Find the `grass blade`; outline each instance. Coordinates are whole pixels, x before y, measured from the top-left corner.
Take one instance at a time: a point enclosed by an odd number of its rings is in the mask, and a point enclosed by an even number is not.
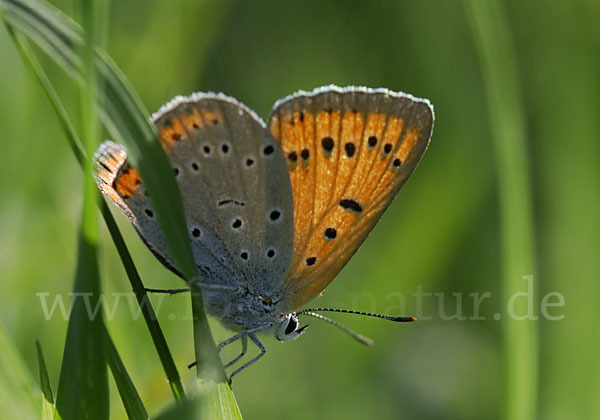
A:
[[[111,212],[104,201],[100,200],[98,204],[108,229],[122,262],[146,323],[166,376],[175,398],[178,402],[186,397],[182,381],[170,351],[164,335],[161,329],[136,267]],[[64,132],[69,145],[78,162],[82,168],[85,154],[81,147],[81,143],[59,97],[27,43],[5,20],[5,25],[22,59],[39,82]]]
[[[598,358],[600,351],[599,329],[600,311],[598,300],[600,293],[600,228],[598,224],[600,212],[600,166],[597,159],[600,154],[600,120],[598,116],[600,109],[600,81],[599,75],[600,55],[600,2],[582,2],[566,10],[560,22],[571,22],[558,30],[544,31],[542,47],[539,43],[530,43],[526,52],[530,58],[528,78],[533,89],[527,104],[533,104],[530,116],[537,124],[532,131],[537,141],[535,145],[536,177],[539,181],[540,263],[543,277],[541,286],[546,290],[561,292],[566,303],[561,312],[549,311],[552,316],[560,314],[564,319],[541,317],[540,420],[581,419],[600,419],[600,364]],[[545,45],[552,46],[551,54],[545,49]],[[549,6],[562,3],[553,1]]]
[[[181,401],[186,398],[185,391],[179,372],[176,366],[164,335],[136,267],[116,223],[105,202],[101,201],[101,209],[105,222],[125,269],[149,331],[164,371],[176,401]]]
[[[79,241],[78,261],[75,280],[72,311],[69,320],[57,395],[56,406],[61,417],[67,420],[80,418],[101,419],[107,419],[109,414],[108,393],[108,379],[105,359],[104,332],[104,326],[102,316],[102,309],[99,305],[100,288],[95,244],[86,237],[82,230]]]
[[[107,128],[115,140],[123,142],[128,146],[128,154],[131,161],[138,166],[152,196],[162,198],[153,202],[160,222],[178,267],[185,277],[189,279],[194,278],[197,273],[188,239],[178,187],[167,159],[157,140],[157,132],[148,119],[148,113],[124,76],[106,53],[98,49],[95,63],[97,72],[104,84],[104,94],[100,96],[99,111]],[[82,30],[72,21],[44,2],[16,0],[2,0],[9,23],[29,37],[70,73],[79,75],[81,79],[84,74],[80,60],[76,59],[76,52],[82,43]]]
[[[156,417],[156,420],[168,420],[191,419],[201,419],[202,411],[202,403],[200,399],[186,400],[182,404],[170,406],[167,410]]]
[[[526,288],[525,276],[535,273],[534,242],[533,235],[531,193],[526,145],[525,125],[519,87],[515,53],[510,42],[510,33],[506,13],[500,1],[465,0],[482,68],[490,115],[499,185],[503,263],[502,302],[509,302],[510,297]],[[505,315],[502,320],[503,354],[503,393],[502,418],[509,420],[529,420],[536,417],[538,376],[538,322],[518,320]],[[526,300],[515,301],[515,313],[522,314],[528,312]]]
[[[10,22],[18,22],[17,26],[50,56],[69,72],[71,76],[80,78],[81,76],[76,70],[81,68],[81,61],[74,46],[83,44],[83,37],[81,29],[67,16],[58,10],[51,7],[26,1],[3,0],[1,4],[5,10],[6,17],[10,16]]]
[[[109,418],[109,401],[108,376],[106,363],[105,332],[101,303],[101,291],[97,257],[98,228],[96,210],[98,194],[92,174],[90,159],[83,159],[83,198],[82,215],[79,239],[79,248],[77,268],[75,280],[72,311],[69,320],[56,401],[56,408],[61,417],[66,420],[84,418],[102,420]],[[91,5],[83,5],[83,18],[89,29],[84,44],[80,46],[79,55],[83,57],[83,77],[84,83],[80,85],[80,102],[84,152],[89,156],[95,150],[99,132],[95,109],[98,85],[93,61],[97,32],[94,26],[97,5],[94,1]]]
[[[146,111],[122,74],[106,54],[99,50],[96,61],[97,69],[103,80],[105,90],[100,107],[105,124],[115,139],[123,141],[127,144],[132,161],[137,164],[152,197],[161,197],[153,202],[160,223],[177,265],[185,278],[189,280],[196,276],[196,270],[187,236],[181,201],[177,185],[165,155],[157,140],[157,134],[154,127],[149,124]],[[198,360],[198,372],[218,372],[210,381],[223,382],[225,377],[221,364],[203,370],[205,363],[219,360],[214,347],[214,342],[206,321],[201,299],[196,298],[194,306],[195,317],[194,321],[196,354],[209,356]],[[9,22],[23,31],[36,24],[23,21],[39,19],[40,14],[20,15],[10,15],[11,8],[7,8]],[[58,41],[49,48],[47,38],[39,46],[48,50],[64,48],[71,49],[79,42],[76,35],[64,43],[62,38],[57,36]],[[58,19],[59,22],[44,22],[41,27],[62,26],[55,31],[62,35],[67,33],[75,24],[67,19]],[[60,65],[73,65],[67,71],[80,71],[75,60],[71,62],[57,59]],[[35,8],[51,9],[50,6],[37,2],[27,2]],[[7,4],[11,5],[24,3],[17,0],[2,0]],[[35,42],[37,33],[31,33],[32,38]],[[69,57],[66,53],[61,56]]]
[[[211,389],[210,394],[206,397],[202,399],[204,403],[202,414],[200,418],[210,420],[241,420],[242,417],[231,389],[227,383],[218,383],[215,388]]]
[[[18,352],[3,326],[0,323],[0,419],[8,419],[35,418],[39,417],[39,388],[26,367],[24,362]]]
[[[36,344],[40,379],[40,385],[42,393],[42,420],[49,420],[54,419],[54,399],[48,374],[40,342],[36,340]]]
[[[183,404],[171,407],[157,417],[157,420],[201,419],[206,420],[241,420],[242,417],[230,387],[225,383],[219,383],[210,393],[211,395],[184,402]]]
[[[134,420],[145,420],[149,418],[148,414],[138,393],[128,373],[109,334],[106,330],[107,350],[107,361],[116,384],[129,419]]]

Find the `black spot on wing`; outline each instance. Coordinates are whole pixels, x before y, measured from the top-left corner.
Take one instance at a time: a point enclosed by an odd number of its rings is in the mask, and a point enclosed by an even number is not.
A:
[[[360,203],[354,200],[349,198],[346,198],[341,200],[339,204],[343,209],[351,211],[358,213],[362,212],[363,209]]]

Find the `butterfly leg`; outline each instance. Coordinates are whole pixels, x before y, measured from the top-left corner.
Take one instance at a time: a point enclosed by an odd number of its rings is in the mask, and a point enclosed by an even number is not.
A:
[[[258,339],[254,333],[249,333],[248,335],[253,342],[257,345],[261,352],[260,354],[244,364],[230,375],[228,382],[231,385],[233,377],[239,373],[246,368],[258,361],[266,353],[266,349]]]
[[[254,334],[255,333],[272,327],[272,324],[268,323],[254,328],[248,329],[240,332],[236,334],[222,342],[217,346],[217,352],[219,352],[227,345],[241,338],[242,338],[242,342],[243,350],[242,354],[233,361],[228,363],[226,367],[228,367],[244,355],[246,350],[246,336],[250,336],[253,342],[262,350],[264,350],[262,354],[248,362],[239,369],[232,374],[232,376],[237,373],[241,370],[250,365],[260,358],[266,351],[262,345],[258,340]],[[194,367],[198,362],[193,362],[188,365],[188,369]]]
[[[244,330],[236,334],[222,342],[217,346],[217,352],[220,352],[226,345],[230,344],[235,341],[246,335],[252,334],[266,329],[271,327],[273,325],[269,323],[270,324],[264,324],[254,328]]]
[[[179,289],[159,289],[145,288],[146,293],[159,293],[172,295],[182,293],[189,292],[190,290],[189,288]]]
[[[211,290],[237,290],[237,287],[233,286],[223,285],[210,284],[196,281],[197,282],[189,282],[194,287],[198,287],[202,289]],[[192,288],[172,289],[159,289],[145,288],[145,291],[149,293],[160,293],[172,295],[181,293],[190,292]]]
[[[217,352],[221,351],[223,347],[241,338],[242,344],[242,353],[230,362],[223,366],[226,369],[232,365],[245,355],[247,348],[247,337],[245,332],[241,332],[220,343],[217,347]],[[188,368],[193,368],[197,364],[196,360],[188,365]]]
[[[246,333],[244,331],[239,333],[220,343],[217,347],[217,352],[220,352],[226,345],[230,344],[240,338],[244,338]],[[191,363],[186,366],[191,369],[195,366],[196,366],[197,362],[195,361]]]
[[[237,286],[224,285],[216,284],[212,284],[199,281],[191,281],[187,284],[193,287],[197,287],[201,289],[212,290],[237,290],[240,288]]]
[[[224,365],[224,368],[227,369],[238,361],[246,354],[247,348],[247,335],[243,335],[241,338],[242,350],[240,354],[231,361]]]

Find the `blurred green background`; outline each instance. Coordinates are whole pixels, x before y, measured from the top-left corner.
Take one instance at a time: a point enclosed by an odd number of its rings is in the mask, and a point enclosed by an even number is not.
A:
[[[503,265],[497,175],[485,83],[474,37],[463,1],[333,1],[329,2],[134,0],[111,3],[107,50],[132,83],[151,112],[175,95],[201,91],[220,91],[240,99],[266,119],[275,100],[296,91],[328,84],[385,87],[429,98],[435,107],[436,121],[432,143],[417,171],[352,261],[313,305],[422,316],[420,323],[401,325],[340,315],[334,318],[374,339],[375,347],[365,348],[323,323],[309,318],[310,332],[291,344],[264,339],[268,352],[262,361],[237,377],[233,388],[244,418],[498,419],[503,408],[501,400],[502,355],[501,323],[493,315],[507,316],[507,300],[500,297]],[[537,257],[535,276],[534,312],[540,319],[532,322],[539,335],[538,419],[600,419],[599,319],[600,237],[600,3],[596,1],[503,1],[512,35],[505,41],[515,49],[519,92],[523,106]],[[0,321],[34,375],[38,377],[34,339],[42,340],[52,382],[57,383],[67,324],[58,314],[46,321],[38,293],[46,293],[49,306],[58,294],[67,298],[73,284],[81,195],[81,174],[39,86],[27,72],[5,30],[0,29],[0,100],[2,160],[0,167]],[[128,281],[108,235],[103,228],[101,267],[109,312],[108,327],[151,415],[173,401],[143,319],[132,319],[129,303],[135,308]],[[172,351],[188,388],[193,386],[195,374],[184,367],[194,359],[188,297],[152,297]],[[163,268],[145,248],[124,216],[117,216],[147,287],[181,288],[182,282]],[[77,116],[77,89],[60,70],[44,59],[60,93],[72,112]],[[550,308],[550,315],[564,315],[563,320],[545,320],[540,311],[541,298],[551,291],[564,295],[565,306]],[[126,418],[121,403],[113,389],[113,418]],[[472,293],[492,295],[483,302],[475,319]],[[229,334],[213,322],[216,340],[227,338]],[[423,298],[422,308],[413,294],[419,291],[436,295]],[[68,12],[71,1],[52,2]],[[447,319],[457,313],[457,301],[464,319]],[[225,356],[237,354],[236,344]]]

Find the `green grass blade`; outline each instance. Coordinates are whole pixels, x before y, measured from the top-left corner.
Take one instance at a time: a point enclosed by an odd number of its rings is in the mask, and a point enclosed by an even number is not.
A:
[[[154,203],[159,220],[178,266],[184,277],[190,279],[195,277],[197,273],[188,239],[179,192],[170,166],[157,140],[156,129],[148,122],[148,113],[124,76],[106,53],[98,50],[95,63],[98,74],[104,83],[104,94],[100,96],[99,112],[102,114],[104,123],[115,140],[123,142],[128,146],[128,153],[131,161],[137,164],[152,196],[162,198]],[[9,0],[2,0],[9,23],[30,38],[68,71],[83,76],[82,64],[75,53],[82,43],[81,29],[72,21],[44,2]],[[76,57],[62,61],[61,57]]]
[[[116,384],[127,414],[129,419],[134,420],[145,420],[149,418],[148,414],[140,397],[124,365],[108,331],[106,331],[107,349],[107,361]]]
[[[510,41],[511,37],[506,13],[500,1],[465,0],[480,59],[488,102],[499,184],[503,267],[502,302],[508,302],[511,296],[526,289],[528,284],[522,277],[536,273],[531,197],[524,117],[519,88],[516,56]],[[512,319],[505,315],[502,320],[503,356],[503,393],[502,418],[509,420],[528,420],[536,418],[538,377],[538,322]],[[523,314],[528,312],[526,300],[515,301],[515,313]]]
[[[80,418],[101,419],[107,419],[109,414],[107,369],[106,368],[104,338],[104,329],[101,306],[93,317],[88,308],[96,309],[99,301],[100,290],[96,251],[96,246],[81,232],[79,240],[78,262],[76,271],[72,310],[69,321],[56,401],[56,406],[61,417],[67,420]]]
[[[36,44],[55,60],[73,76],[80,78],[80,74],[75,70],[80,68],[81,63],[74,46],[83,44],[83,37],[81,29],[67,16],[58,10],[49,6],[24,1],[2,0],[1,4],[5,10],[6,15],[10,16],[10,20],[19,27],[21,31],[33,39]]]
[[[169,420],[192,419],[203,419],[202,414],[202,401],[199,399],[191,399],[177,405],[172,405],[165,411],[156,417],[156,420]]]
[[[201,417],[202,419],[215,420],[223,419],[228,420],[241,420],[242,417],[231,389],[226,383],[219,383],[216,387],[211,389],[208,394],[201,399],[203,402],[203,409]]]
[[[151,196],[162,198],[154,203],[159,220],[178,266],[185,277],[190,279],[196,276],[196,270],[188,240],[178,188],[170,166],[157,140],[156,129],[148,122],[148,113],[126,79],[108,56],[103,51],[98,51],[95,64],[100,78],[104,81],[104,93],[100,98],[100,112],[107,128],[115,140],[123,142],[127,145],[130,160],[138,165]],[[77,74],[80,78],[84,76],[81,60],[76,59],[76,52],[83,42],[81,29],[72,21],[45,3],[32,1],[2,0],[8,20],[11,25],[28,36],[69,72]]]
[[[176,182],[165,155],[157,140],[155,128],[148,123],[146,111],[122,74],[106,54],[100,51],[97,57],[97,68],[104,81],[105,90],[100,107],[104,117],[104,123],[115,139],[124,141],[128,146],[132,161],[137,163],[151,196],[162,198],[154,201],[155,209],[177,265],[187,280],[196,277],[196,270],[187,235],[182,206]],[[211,357],[199,360],[198,372],[218,372],[217,376],[211,379],[216,382],[224,381],[224,373],[220,364],[210,369],[202,369],[204,360],[218,360],[211,334],[206,321],[201,299],[196,299],[195,307],[195,331],[202,331],[194,336],[203,338],[195,341],[196,353],[203,355],[212,354]],[[30,25],[22,23],[23,19],[38,19],[38,14],[24,17],[11,15],[9,10],[9,22],[25,32]],[[57,49],[71,47],[79,41],[75,37],[60,45],[52,45]],[[67,27],[75,25],[66,20],[58,24]],[[11,4],[22,3],[15,0],[2,0]],[[68,32],[63,28],[56,31],[60,33]],[[51,26],[53,22],[45,22],[44,25]],[[38,2],[29,2],[37,7]],[[81,69],[68,68],[77,71]],[[39,7],[50,8],[46,5]],[[44,48],[44,44],[39,45]]]
[[[61,417],[66,420],[86,418],[91,419],[104,420],[109,418],[109,400],[108,377],[106,362],[105,333],[100,297],[101,291],[97,257],[98,227],[96,210],[98,194],[92,174],[90,159],[83,159],[83,198],[82,215],[79,239],[79,250],[74,289],[72,312],[69,319],[67,335],[56,400],[56,408]],[[80,102],[83,137],[83,147],[88,157],[95,150],[99,132],[95,109],[98,85],[94,64],[94,53],[96,42],[94,23],[97,3],[93,3],[91,7],[83,6],[83,19],[89,27],[85,42],[80,48],[79,53],[83,58],[83,77],[84,83],[80,85]]]
[[[98,72],[104,83],[104,93],[101,97],[100,109],[106,126],[116,140],[121,140],[127,144],[132,161],[137,164],[152,197],[161,197],[153,202],[158,218],[178,267],[186,279],[193,279],[196,275],[196,269],[187,235],[180,195],[170,166],[157,140],[157,133],[147,118],[147,113],[125,78],[107,55],[99,50],[96,62]],[[196,354],[199,358],[197,372],[209,383],[224,383],[225,375],[219,360],[203,308],[201,298],[194,297],[194,331]],[[40,14],[31,14],[31,16],[13,16],[8,8],[8,21],[21,30],[27,31],[32,25],[26,25],[22,21],[39,19]],[[73,36],[68,42],[57,43],[51,48],[47,46],[47,38],[40,46],[48,51],[55,49],[71,49],[79,42],[77,36]],[[74,24],[65,18],[64,22],[44,22],[43,27],[52,27],[52,23],[66,27],[55,31],[61,34],[67,33]],[[81,71],[74,59],[70,71]],[[22,3],[14,0],[2,0],[11,4]],[[59,64],[68,65],[68,61],[58,59]],[[30,2],[35,9],[39,3]],[[49,5],[39,6],[49,10]],[[37,41],[34,33],[31,40]],[[65,52],[61,57],[70,57]],[[60,36],[53,38],[62,41]]]
[[[186,397],[182,381],[172,356],[138,272],[112,214],[104,201],[100,199],[98,203],[105,222],[119,255],[139,305],[174,396],[178,401]],[[5,20],[6,27],[13,40],[22,59],[39,82],[64,132],[69,145],[79,164],[83,167],[83,161],[85,154],[81,147],[81,143],[75,130],[57,93],[25,40],[21,38]]]
[[[36,340],[36,345],[40,379],[40,386],[42,393],[42,420],[49,420],[54,419],[54,398],[42,350],[40,342]]]
[[[0,323],[0,419],[21,419],[38,418],[40,405],[39,388],[25,365],[25,364],[3,326]]]
[[[153,201],[161,226],[180,271],[187,280],[193,279],[197,274],[185,223],[184,214],[178,187],[171,167],[158,141],[155,127],[149,123],[147,113],[128,82],[117,67],[105,53],[99,52],[98,67],[106,82],[105,102],[103,106],[105,124],[113,136],[128,145],[128,155],[138,167],[147,186],[151,197],[161,197]]]
[[[202,305],[202,295],[192,289],[191,296],[191,301],[193,317],[193,328],[194,336],[197,377],[199,380],[200,389],[204,388],[209,391],[216,392],[215,383],[226,383],[227,378],[214,345],[207,319],[203,312]],[[210,347],[205,343],[211,343]]]
[[[600,154],[600,94],[600,48],[600,2],[590,0],[560,12],[560,25],[543,32],[537,43],[529,43],[526,53],[530,61],[527,67],[529,81],[534,88],[528,102],[531,106],[530,118],[537,123],[532,132],[537,140],[534,144],[536,177],[540,183],[538,190],[540,235],[540,263],[543,275],[542,284],[544,291],[556,291],[563,295],[565,306],[549,312],[553,317],[560,314],[564,319],[542,319],[539,419],[547,420],[578,419],[600,419],[600,336],[600,307],[598,303],[600,294],[600,225],[600,166],[597,161]],[[545,7],[568,3],[549,2]],[[550,51],[544,46],[553,46]]]
[[[166,340],[159,323],[144,286],[123,238],[113,217],[105,202],[101,201],[101,210],[108,229],[126,271],[150,334],[173,394],[176,400],[180,401],[186,398],[184,387],[178,370],[176,366]]]
[[[201,419],[206,420],[241,420],[242,416],[236,403],[231,388],[225,383],[220,383],[207,394],[186,402],[177,406],[173,406],[155,418],[158,420]]]

